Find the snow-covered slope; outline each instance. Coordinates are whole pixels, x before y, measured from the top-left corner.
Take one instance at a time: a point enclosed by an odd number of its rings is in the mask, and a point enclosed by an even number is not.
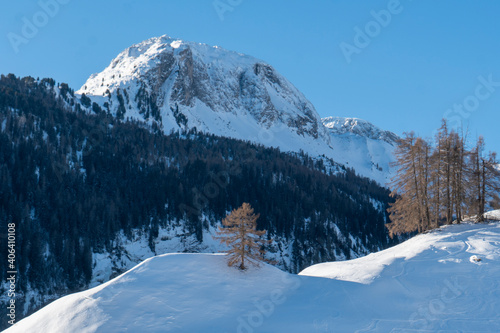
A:
[[[385,131],[364,120],[355,118],[335,117],[328,117],[322,119],[324,126],[328,129],[330,136],[331,144],[333,152],[330,156],[337,162],[355,169],[357,173],[375,180],[382,184],[389,183],[393,175],[390,168],[390,163],[395,161],[394,152],[399,136],[389,131]]]
[[[61,298],[10,328],[6,332],[225,332],[434,332],[500,332],[500,222],[486,224],[465,224],[448,226],[414,238],[390,249],[351,261],[315,265],[305,270],[298,276],[288,274],[268,265],[242,272],[226,266],[224,255],[193,254],[173,254],[154,257],[145,261],[126,273],[96,288]]]
[[[346,132],[335,132],[326,128],[311,102],[284,77],[268,64],[256,58],[209,45],[184,41],[166,36],[145,40],[128,48],[119,54],[104,71],[91,76],[77,93],[86,95],[103,108],[120,117],[136,119],[156,125],[166,133],[173,131],[192,129],[238,139],[247,140],[287,151],[298,152],[302,150],[314,157],[324,155],[357,170],[361,175],[372,178],[384,185],[388,177],[386,163],[391,157],[382,155],[391,153],[390,148],[394,134],[377,130],[381,137],[373,137],[373,125],[359,120]]]

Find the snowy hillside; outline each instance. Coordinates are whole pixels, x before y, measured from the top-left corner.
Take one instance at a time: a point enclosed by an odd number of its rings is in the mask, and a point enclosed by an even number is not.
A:
[[[495,222],[488,224],[467,224],[447,226],[435,231],[415,237],[395,247],[351,261],[320,264],[307,268],[298,276],[288,274],[268,265],[243,272],[227,267],[223,255],[193,254],[171,254],[154,257],[145,261],[126,273],[98,287],[61,298],[10,328],[6,332],[199,332],[404,332],[410,331],[473,332],[500,332],[500,286],[500,224]],[[489,215],[500,216],[500,211]]]
[[[84,94],[102,107],[118,117],[137,119],[159,127],[166,133],[195,128],[200,131],[238,139],[247,140],[286,151],[298,152],[302,150],[313,157],[323,155],[354,168],[362,175],[376,180],[383,185],[389,177],[387,163],[393,142],[395,134],[377,130],[381,137],[375,137],[368,130],[375,128],[370,124],[357,119],[348,133],[329,130],[324,125],[314,107],[298,89],[270,65],[256,58],[209,45],[184,41],[166,36],[152,38],[132,46],[120,53],[103,72],[92,75],[76,94]]]
[[[392,132],[383,130],[364,120],[355,118],[335,117],[327,117],[322,119],[324,125],[329,131],[332,149],[334,151],[330,155],[335,161],[355,169],[357,173],[375,180],[381,184],[385,184],[389,183],[393,175],[390,168],[390,163],[395,161],[394,152],[399,137]]]

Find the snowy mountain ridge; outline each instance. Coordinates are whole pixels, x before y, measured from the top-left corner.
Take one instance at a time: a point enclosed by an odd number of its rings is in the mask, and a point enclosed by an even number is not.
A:
[[[340,135],[350,133],[376,140],[382,140],[394,146],[399,138],[397,135],[392,132],[380,129],[371,123],[365,120],[357,118],[339,117],[327,117],[322,119],[323,125],[330,130],[330,133]]]
[[[377,158],[370,155],[371,150],[376,150],[375,155],[391,152],[386,147],[378,148],[379,143],[393,145],[396,135],[376,128],[368,122],[357,119],[350,120],[349,127],[339,125],[340,118],[321,119],[311,102],[292,84],[267,63],[253,57],[214,46],[180,40],[164,35],[138,43],[121,52],[102,72],[92,75],[76,94],[84,94],[102,107],[118,117],[137,119],[158,127],[166,133],[195,128],[200,131],[253,142],[291,152],[303,151],[314,157],[326,156],[355,169],[360,175],[377,180],[380,184],[386,184],[390,177],[387,167],[379,167]],[[368,143],[360,141],[363,157],[356,153],[351,159],[350,148],[331,139],[348,133],[368,138],[375,148],[363,147]]]
[[[453,331],[474,332],[498,332],[500,328],[499,300],[500,254],[500,224],[495,222],[476,224],[469,223],[447,226],[415,237],[397,246],[350,261],[318,264],[306,269],[298,275],[289,274],[267,265],[242,272],[227,266],[224,255],[202,254],[166,254],[148,259],[127,272],[106,283],[86,291],[66,296],[48,305],[5,331],[9,333],[20,332],[121,332],[125,331],[168,332],[320,332],[330,331],[351,332]],[[489,212],[489,218],[500,220],[500,211]]]
[[[357,173],[376,180],[381,184],[388,184],[394,175],[394,171],[391,167],[391,163],[395,161],[395,157],[394,153],[399,137],[395,134],[389,131],[382,130],[369,122],[358,118],[334,117],[326,117],[321,120],[329,132],[332,151],[329,156],[337,162],[355,169]]]

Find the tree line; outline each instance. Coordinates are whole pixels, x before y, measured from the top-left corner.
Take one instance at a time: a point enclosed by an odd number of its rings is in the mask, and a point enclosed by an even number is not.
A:
[[[396,152],[396,161],[394,165],[397,170],[392,186],[393,191],[390,195],[397,199],[389,208],[391,223],[387,224],[390,235],[414,232],[422,232],[438,227],[443,224],[460,223],[465,218],[471,218],[479,222],[484,221],[484,213],[488,207],[499,207],[500,171],[495,152],[485,153],[485,139],[480,137],[468,148],[467,135],[448,128],[447,121],[443,120],[442,125],[436,133],[434,143],[417,136],[412,132],[404,134],[403,138],[399,140]]]

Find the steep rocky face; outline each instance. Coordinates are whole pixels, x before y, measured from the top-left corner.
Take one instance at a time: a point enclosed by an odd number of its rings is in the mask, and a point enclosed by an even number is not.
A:
[[[103,72],[91,76],[77,93],[87,95],[103,107],[121,118],[131,117],[152,123],[156,122],[167,133],[172,130],[187,129],[195,127],[199,130],[241,139],[252,139],[251,134],[258,138],[261,129],[281,132],[280,139],[270,145],[281,146],[280,141],[295,141],[297,136],[323,140],[327,144],[328,136],[314,107],[298,90],[271,66],[253,57],[202,44],[181,41],[165,36],[157,38],[153,38],[132,46],[119,54]]]

